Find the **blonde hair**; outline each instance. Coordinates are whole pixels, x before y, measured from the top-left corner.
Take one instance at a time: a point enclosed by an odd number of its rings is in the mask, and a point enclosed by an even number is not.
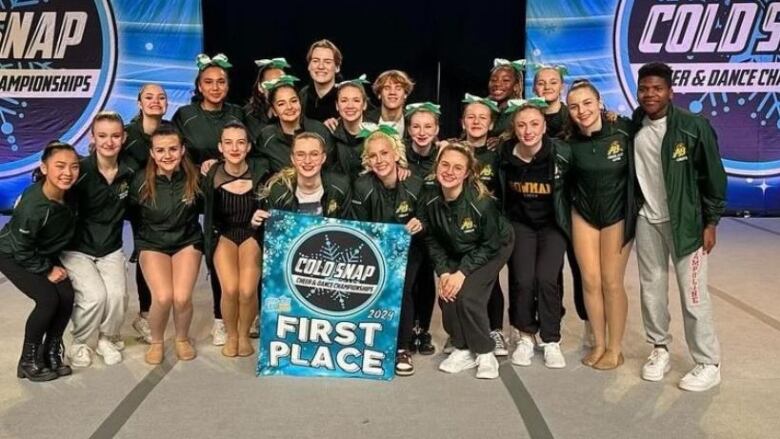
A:
[[[442,147],[438,153],[434,167],[434,173],[435,173],[444,154],[449,151],[455,151],[467,158],[467,169],[468,175],[467,180],[463,185],[470,184],[476,189],[478,198],[488,197],[492,196],[490,191],[487,187],[478,177],[478,162],[472,148],[466,144],[459,141],[449,142]]]
[[[97,113],[94,117],[90,126],[90,132],[94,134],[95,125],[99,122],[104,121],[108,121],[117,123],[120,125],[123,135],[125,131],[123,119],[120,114],[114,111],[104,110]],[[95,144],[91,142],[88,147],[90,153],[95,152]]]
[[[297,178],[297,172],[294,166],[290,166],[284,168],[269,178],[262,193],[261,198],[267,198],[270,194],[271,187],[275,184],[279,183],[284,184],[287,189],[292,192],[294,189],[294,183]],[[317,141],[323,153],[327,154],[327,149],[324,139],[319,134],[311,132],[302,132],[294,137],[292,144],[291,153],[294,149],[296,144],[299,140],[306,139],[312,139]]]
[[[405,151],[405,146],[401,140],[396,137],[392,136],[380,131],[377,131],[366,137],[363,143],[363,150],[361,156],[361,163],[364,169],[363,173],[370,172],[371,168],[368,159],[368,146],[370,142],[383,140],[389,142],[392,150],[398,157],[398,165],[403,168],[408,168],[408,163]]]
[[[389,71],[382,72],[376,79],[372,86],[372,89],[377,97],[380,95],[381,89],[385,86],[387,82],[392,81],[399,83],[403,87],[406,94],[410,95],[413,90],[415,84],[406,73],[400,70],[387,70]]]

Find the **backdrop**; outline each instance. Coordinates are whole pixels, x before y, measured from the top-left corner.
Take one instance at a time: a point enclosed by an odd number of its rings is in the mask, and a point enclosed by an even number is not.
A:
[[[643,63],[660,60],[669,63],[677,72],[674,80],[675,104],[708,118],[718,134],[723,162],[729,175],[728,210],[732,214],[779,215],[780,209],[780,1],[756,0],[738,3],[729,1],[621,0],[565,0],[553,2],[546,0],[529,0],[527,4],[527,57],[532,62],[561,63],[569,67],[568,84],[573,78],[584,77],[590,79],[601,92],[609,108],[628,115],[636,105],[636,72]],[[530,78],[526,85],[530,91]]]
[[[0,0],[0,211],[9,211],[19,193],[31,182],[29,171],[38,164],[43,146],[55,138],[78,145],[80,152],[86,152],[88,125],[95,113],[105,108],[117,111],[128,121],[137,113],[136,98],[140,86],[147,81],[161,83],[168,92],[170,117],[177,107],[189,101],[196,70],[193,59],[202,49],[201,0],[140,1],[132,0]]]

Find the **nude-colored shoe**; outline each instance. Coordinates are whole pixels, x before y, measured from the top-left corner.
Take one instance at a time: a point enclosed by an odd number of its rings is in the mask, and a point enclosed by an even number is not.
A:
[[[188,361],[194,359],[196,356],[196,352],[188,338],[183,340],[175,340],[175,348],[178,359],[184,361]]]
[[[239,337],[238,342],[238,356],[243,357],[247,357],[253,355],[255,351],[254,350],[251,340],[248,338]]]
[[[595,364],[597,364],[606,351],[602,348],[595,347],[591,349],[588,355],[582,358],[581,363],[589,367],[594,367]]]
[[[221,351],[222,355],[228,357],[235,357],[239,352],[239,338],[234,338],[228,337]]]
[[[145,355],[145,360],[147,364],[153,365],[157,365],[161,364],[164,358],[164,347],[163,342],[151,342],[148,350]]]
[[[613,360],[611,355],[608,355],[605,351],[605,353],[598,362],[593,365],[593,368],[599,370],[611,370],[616,368],[620,366],[624,363],[624,358],[622,352],[618,355],[616,360]]]

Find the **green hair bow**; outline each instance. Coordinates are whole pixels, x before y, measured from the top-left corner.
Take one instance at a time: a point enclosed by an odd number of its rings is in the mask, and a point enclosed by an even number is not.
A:
[[[300,79],[294,76],[285,74],[285,75],[275,79],[267,81],[262,81],[261,85],[266,92],[270,92],[280,86],[286,85],[287,86],[294,86],[295,81],[296,83]]]
[[[462,103],[469,104],[475,103],[479,103],[484,105],[491,109],[492,111],[497,113],[500,112],[498,105],[496,102],[488,98],[481,97],[467,93],[463,97]]]
[[[533,106],[539,108],[544,108],[549,107],[547,103],[543,98],[537,97],[526,99],[511,99],[507,101],[507,106],[503,113],[510,113],[514,112],[520,108],[524,106]]]
[[[551,69],[555,70],[559,73],[561,77],[568,75],[568,68],[564,65],[561,64],[551,65],[540,63],[533,64],[534,74],[543,69]]]
[[[400,136],[398,132],[392,125],[386,124],[378,124],[367,122],[361,124],[359,133],[357,135],[358,138],[366,138],[378,131],[395,138],[400,140]]]
[[[339,88],[345,85],[358,85],[362,87],[363,84],[370,84],[370,83],[367,79],[367,78],[366,74],[362,74],[357,78],[343,81],[336,84],[334,85],[338,88]]]
[[[422,102],[420,103],[415,103],[409,104],[405,106],[405,117],[408,117],[418,111],[425,111],[433,113],[437,115],[441,115],[440,105],[429,102]]]
[[[510,66],[515,69],[515,71],[521,73],[525,70],[526,64],[526,60],[524,59],[510,61],[506,59],[500,58],[494,58],[494,68],[502,66]]]
[[[197,55],[196,60],[197,68],[201,71],[208,67],[213,66],[218,66],[224,69],[231,68],[232,64],[228,60],[227,56],[222,53],[217,54],[212,58],[205,54],[202,53]]]
[[[254,60],[257,67],[261,69],[268,68],[272,68],[283,69],[292,67],[288,63],[285,58],[281,57],[276,57],[278,58]]]

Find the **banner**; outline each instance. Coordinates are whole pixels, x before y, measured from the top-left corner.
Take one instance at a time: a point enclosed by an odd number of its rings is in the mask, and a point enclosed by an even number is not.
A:
[[[142,83],[153,82],[163,85],[169,96],[169,118],[181,104],[188,103],[197,70],[194,61],[202,46],[201,0],[176,0],[163,2],[148,0],[0,0],[0,211],[9,211],[17,197],[31,182],[30,173],[39,163],[41,150],[49,141],[57,139],[76,145],[80,153],[87,153],[89,124],[96,113],[105,109],[118,111],[127,122],[138,113],[137,94]]]
[[[272,375],[350,377],[389,380],[394,376],[396,345],[401,303],[410,238],[403,225],[339,220],[275,210],[266,222],[264,243],[260,343],[257,371],[258,375]]]
[[[780,215],[780,0],[754,0],[744,2],[652,0],[560,1],[528,0],[526,57],[531,63],[566,64],[570,70],[566,83],[576,78],[587,78],[596,85],[609,109],[628,115],[636,106],[637,71],[643,64],[653,61],[664,61],[674,69],[673,87],[675,104],[689,111],[707,117],[718,134],[721,155],[729,177],[728,210],[731,214]],[[529,74],[527,93],[533,93]]]

